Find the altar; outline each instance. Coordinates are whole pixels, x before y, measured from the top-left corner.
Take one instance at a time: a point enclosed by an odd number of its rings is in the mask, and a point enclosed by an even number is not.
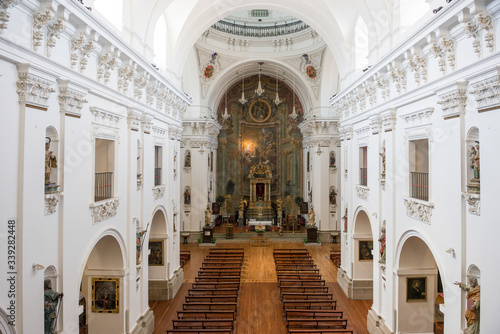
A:
[[[248,225],[251,226],[258,226],[263,225],[263,226],[267,225],[268,226],[272,226],[273,222],[274,221],[269,220],[261,221],[254,219],[249,219],[248,221]]]

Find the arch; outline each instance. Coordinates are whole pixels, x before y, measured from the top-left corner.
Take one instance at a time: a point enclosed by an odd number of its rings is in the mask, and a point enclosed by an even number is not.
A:
[[[477,279],[479,286],[480,284],[481,272],[479,268],[474,264],[472,264],[468,267],[467,272],[467,280],[468,282],[471,278],[475,278]]]
[[[149,234],[167,234],[168,229],[167,228],[168,223],[167,214],[165,209],[163,205],[158,205],[153,211],[148,229],[149,229]]]
[[[443,300],[446,301],[446,281],[443,271],[439,271],[440,266],[439,258],[435,256],[436,252],[432,247],[425,239],[419,231],[411,230],[405,233],[400,239],[396,247],[395,266],[397,270],[397,278],[395,284],[395,291],[394,295],[398,295],[397,307],[399,311],[397,316],[398,326],[398,330],[402,332],[423,333],[432,332],[435,318],[435,305],[438,292],[438,277],[440,274],[443,287]],[[412,321],[417,313],[419,316],[419,321]]]
[[[14,326],[9,325],[9,321],[11,321],[11,319],[9,319],[8,315],[1,307],[0,310],[0,333],[5,334],[16,334],[16,330]]]
[[[54,291],[58,291],[57,286],[57,279],[58,275],[55,266],[51,265],[49,265],[44,271],[44,280],[46,279],[50,279],[52,284],[52,288]]]
[[[361,206],[359,206],[355,211],[353,217],[353,234],[373,234],[371,225],[370,216],[368,211],[365,207]],[[358,218],[360,218],[359,225],[358,222]],[[368,225],[369,229],[367,227]]]

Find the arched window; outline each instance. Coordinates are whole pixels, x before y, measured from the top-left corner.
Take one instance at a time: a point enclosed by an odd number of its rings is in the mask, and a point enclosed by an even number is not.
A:
[[[354,49],[355,69],[363,69],[367,67],[368,63],[369,41],[368,31],[367,26],[364,20],[359,16],[355,26],[354,39]]]
[[[115,27],[120,31],[122,31],[123,21],[123,0],[115,0],[111,1],[107,0],[96,0],[94,3],[94,8],[107,20]]]
[[[166,70],[167,54],[167,28],[165,20],[163,16],[160,16],[155,28],[154,33],[154,61],[157,66],[162,70]]]

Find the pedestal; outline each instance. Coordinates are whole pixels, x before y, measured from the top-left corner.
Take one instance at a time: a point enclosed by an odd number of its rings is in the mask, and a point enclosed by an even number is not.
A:
[[[231,224],[227,224],[226,227],[226,239],[233,239],[234,235],[233,234],[233,225]]]
[[[211,226],[204,226],[202,230],[203,230],[203,234],[202,243],[212,243],[213,235],[213,226],[209,225]]]
[[[318,239],[318,228],[316,227],[308,227],[307,230],[307,242],[310,243],[316,243]]]

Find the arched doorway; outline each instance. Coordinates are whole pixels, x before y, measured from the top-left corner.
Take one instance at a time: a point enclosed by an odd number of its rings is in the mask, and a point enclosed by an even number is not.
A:
[[[363,299],[361,300],[373,299],[373,240],[371,224],[367,213],[364,209],[359,209],[356,216],[354,225],[353,236],[353,267],[352,299]]]
[[[168,283],[170,262],[169,261],[169,253],[166,215],[165,214],[161,206],[152,217],[147,248],[148,249],[144,255],[144,260],[143,262],[148,264],[149,300],[168,300],[172,298],[171,292],[171,288]]]
[[[85,300],[85,310],[80,310],[86,314],[86,323],[80,323],[80,333],[118,333],[125,332],[125,297],[124,260],[122,243],[118,241],[116,233],[110,231],[109,233],[105,233],[94,246],[88,258],[85,268],[80,289],[80,301]]]
[[[444,295],[439,287],[441,280],[435,259],[427,244],[418,236],[414,235],[410,235],[403,243],[400,249],[399,258],[396,262],[397,264],[397,291],[398,301],[397,328],[398,332],[407,333],[434,333],[437,313],[439,309],[435,306],[440,303],[444,303]]]

